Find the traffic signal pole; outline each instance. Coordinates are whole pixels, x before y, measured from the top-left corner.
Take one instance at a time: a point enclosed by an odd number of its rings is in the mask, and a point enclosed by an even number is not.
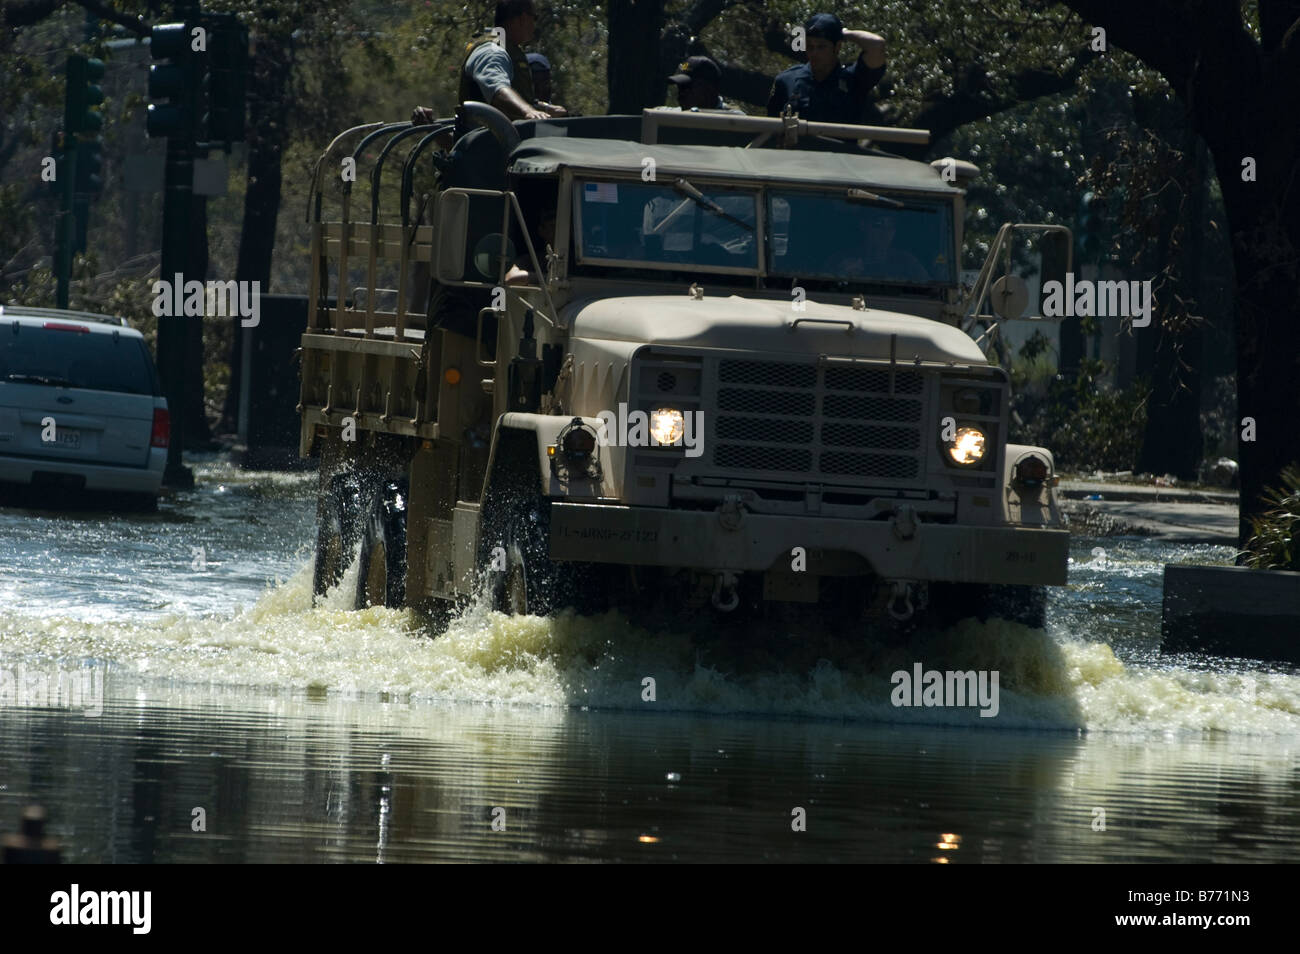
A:
[[[191,196],[193,176],[194,146],[188,138],[168,138],[164,182],[163,229],[160,274],[167,283],[175,281],[184,282],[189,258]],[[186,322],[194,319],[174,314],[159,318],[157,345],[159,370],[172,424],[163,481],[169,486],[193,487],[193,471],[182,464],[187,399],[184,375],[187,331]],[[183,295],[184,284],[175,295]]]
[[[215,144],[211,140],[227,143],[244,138],[244,98],[248,32],[233,15],[201,14],[195,0],[178,0],[173,9],[182,22],[158,25],[151,29],[150,56],[156,61],[150,68],[146,133],[150,138],[167,138],[160,279],[172,286],[173,301],[184,300],[186,275],[201,282],[205,277],[206,263],[199,264],[194,248],[206,249],[206,242],[196,242],[195,228],[203,229],[202,206],[198,206],[193,192],[194,162]],[[172,421],[164,483],[173,486],[193,486],[193,473],[182,462],[188,416],[187,342],[197,331],[188,323],[202,316],[160,315],[157,343],[158,366]],[[190,374],[202,374],[202,367],[189,367]]]
[[[99,81],[104,74],[104,63],[100,60],[75,53],[67,59],[66,74],[65,111],[61,146],[56,166],[60,205],[56,226],[56,305],[62,309],[68,308],[71,264],[75,250],[85,250],[85,235],[90,189],[79,190],[78,163],[84,158],[88,172],[97,171],[89,167],[99,161],[100,132],[103,120],[97,108],[104,100]]]
[[[65,131],[63,150],[58,164],[60,203],[56,228],[56,307],[65,310],[69,307],[70,274],[75,240],[74,201],[74,185],[76,150],[70,147],[70,137]]]
[[[148,94],[150,103],[146,123],[147,136],[167,138],[164,190],[160,279],[168,284],[175,300],[183,299],[190,258],[192,188],[201,65],[191,47],[194,21],[155,26],[151,32],[150,55],[156,61],[150,71]],[[171,487],[193,487],[193,472],[183,464],[187,412],[186,361],[187,322],[196,320],[183,314],[160,315],[157,342],[157,364],[172,423],[163,483]],[[191,12],[186,5],[177,3],[177,14],[184,15]]]

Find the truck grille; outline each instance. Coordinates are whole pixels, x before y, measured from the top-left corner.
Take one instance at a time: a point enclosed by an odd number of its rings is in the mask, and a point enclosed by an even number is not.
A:
[[[896,370],[892,396],[888,369],[856,367],[822,367],[813,365],[724,359],[718,362],[717,400],[711,459],[716,467],[772,476],[840,482],[857,478],[912,482],[922,477],[924,451],[921,437],[924,405],[924,377],[916,371]]]

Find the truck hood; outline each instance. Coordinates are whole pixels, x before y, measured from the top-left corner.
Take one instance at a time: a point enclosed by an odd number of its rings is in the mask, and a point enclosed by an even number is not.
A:
[[[567,309],[572,335],[587,339],[721,349],[882,358],[890,357],[890,335],[897,335],[897,360],[986,365],[987,359],[970,337],[955,327],[919,317],[881,310],[858,311],[848,307],[805,302],[803,311],[794,311],[790,302],[735,297],[694,299],[678,296],[630,296],[573,302]],[[793,331],[790,324],[797,319],[833,319],[838,325],[803,321]],[[849,334],[845,321],[853,322],[853,334]]]

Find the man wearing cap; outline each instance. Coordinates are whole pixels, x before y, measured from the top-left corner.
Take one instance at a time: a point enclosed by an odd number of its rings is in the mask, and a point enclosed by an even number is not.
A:
[[[769,116],[779,116],[788,104],[804,120],[843,123],[862,123],[865,117],[869,92],[883,76],[885,68],[885,40],[877,34],[859,30],[844,30],[841,21],[833,14],[815,14],[805,25],[807,62],[783,71],[775,79],[767,107]],[[860,48],[859,57],[852,66],[846,67],[839,62],[838,55],[842,39],[848,39]]]
[[[717,63],[707,56],[691,56],[679,66],[679,71],[667,79],[676,86],[679,107],[684,111],[695,109],[712,109],[739,112],[724,101],[720,96],[721,70]]]
[[[537,52],[529,52],[526,57],[531,70],[533,89],[536,98],[539,103],[549,103],[552,97],[551,74],[551,66],[548,59],[542,54]]]

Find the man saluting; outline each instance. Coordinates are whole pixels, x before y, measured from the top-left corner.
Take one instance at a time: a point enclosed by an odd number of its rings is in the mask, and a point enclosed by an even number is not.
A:
[[[859,30],[845,30],[839,18],[832,14],[820,13],[810,18],[805,25],[807,62],[783,71],[775,78],[767,108],[769,116],[780,115],[788,103],[803,120],[855,124],[865,121],[869,91],[879,82],[885,71],[885,40],[877,34]],[[849,67],[842,66],[838,58],[840,44],[846,38],[860,48],[858,59]]]

